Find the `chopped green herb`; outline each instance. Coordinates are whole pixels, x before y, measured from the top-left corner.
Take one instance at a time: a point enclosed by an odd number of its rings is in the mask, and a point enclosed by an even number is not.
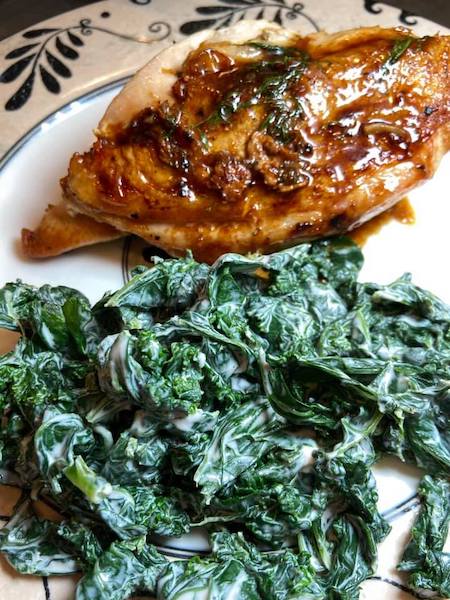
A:
[[[297,98],[290,97],[289,90],[302,76],[307,66],[309,59],[306,53],[296,48],[287,48],[259,43],[251,44],[264,49],[272,59],[249,64],[242,67],[238,74],[239,82],[237,87],[228,91],[210,115],[195,127],[201,131],[202,139],[206,136],[204,128],[219,123],[226,123],[240,110],[257,105],[263,105],[267,115],[259,128],[275,138],[287,143],[291,139],[293,122],[303,115],[301,103]]]
[[[411,37],[405,37],[396,40],[391,51],[388,59],[386,64],[393,64],[399,60],[404,53],[417,38]]]
[[[287,46],[280,46],[258,41],[254,41],[247,44],[251,46],[265,51],[270,54],[281,56],[297,56],[303,52],[299,48]]]

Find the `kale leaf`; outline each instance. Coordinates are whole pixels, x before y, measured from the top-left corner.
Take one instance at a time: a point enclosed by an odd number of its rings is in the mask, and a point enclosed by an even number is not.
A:
[[[443,597],[450,597],[450,553],[444,551],[450,525],[450,483],[447,479],[433,478],[427,475],[422,480],[419,487],[419,492],[422,502],[422,508],[411,532],[411,540],[406,548],[398,569],[410,572],[409,581],[415,589],[425,591],[436,591]]]
[[[91,306],[83,295],[69,288],[9,283],[0,292],[0,326],[21,333],[15,349],[0,358],[0,476],[3,482],[21,487],[23,497],[10,522],[0,531],[0,549],[19,572],[45,575],[82,571],[77,600],[100,598],[122,600],[136,593],[156,593],[161,600],[181,599],[191,594],[204,598],[357,600],[361,583],[376,571],[376,547],[390,531],[378,508],[378,494],[372,468],[384,452],[427,471],[419,490],[423,506],[399,568],[408,572],[414,588],[449,596],[449,556],[443,547],[450,523],[450,308],[431,293],[414,285],[407,274],[387,286],[357,281],[363,260],[360,248],[345,238],[302,244],[267,256],[226,254],[210,266],[198,263],[189,255],[182,259],[155,260],[153,268],[138,267],[129,283]],[[152,544],[190,532],[201,527],[209,533],[213,552],[207,557],[167,563]],[[32,510],[36,498],[50,505],[61,516],[61,523],[41,519]]]
[[[137,590],[144,590],[151,593],[155,590],[157,578],[167,562],[165,558],[159,554],[155,548],[147,545],[144,538],[137,538],[132,540],[112,543],[110,547],[98,557],[94,564],[92,564],[78,584],[76,594],[76,600],[120,600],[127,598]]]

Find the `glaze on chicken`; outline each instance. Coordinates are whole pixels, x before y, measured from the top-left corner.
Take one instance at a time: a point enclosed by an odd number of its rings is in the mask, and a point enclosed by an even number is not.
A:
[[[110,227],[102,234],[134,233],[171,254],[180,255],[190,248],[198,259],[210,262],[225,252],[265,251],[310,239],[348,231],[387,208],[434,174],[440,160],[449,147],[450,129],[449,36],[417,38],[405,29],[366,28],[332,35],[321,33],[303,37],[264,21],[244,22],[221,32],[201,32],[162,52],[137,74],[111,104],[97,130],[97,139],[89,152],[72,156],[67,176],[62,181],[65,208],[73,215],[81,214]],[[31,256],[48,256],[65,250],[42,226],[35,232],[23,231],[24,251]],[[98,241],[93,227],[91,242]],[[77,246],[66,242],[66,249]]]

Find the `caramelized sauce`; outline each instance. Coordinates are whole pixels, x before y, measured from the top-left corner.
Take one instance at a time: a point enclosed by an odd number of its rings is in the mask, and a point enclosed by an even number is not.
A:
[[[368,221],[350,233],[349,236],[360,246],[364,246],[368,239],[373,235],[378,233],[385,226],[394,220],[401,223],[410,225],[415,223],[415,215],[414,210],[408,198],[404,198],[391,208]]]
[[[363,173],[368,176],[378,168],[399,162],[411,156],[417,136],[418,119],[415,107],[404,106],[397,91],[386,95],[387,75],[382,71],[392,49],[392,39],[380,39],[358,48],[358,68],[353,65],[352,56],[346,55],[335,62],[315,59],[307,50],[307,38],[299,38],[291,46],[283,47],[253,42],[244,46],[225,44],[203,45],[189,54],[178,72],[172,91],[175,102],[143,110],[116,140],[121,146],[139,148],[140,154],[149,153],[148,159],[142,160],[145,180],[153,183],[158,172],[157,187],[178,200],[178,216],[184,205],[192,219],[195,206],[202,204],[208,210],[227,212],[226,205],[233,205],[233,212],[240,215],[250,213],[253,196],[264,199],[263,209],[278,213],[280,203],[286,211],[288,204],[301,202],[304,213],[315,209],[314,190],[320,188],[320,198],[344,196],[353,186],[355,176]],[[142,188],[139,175],[128,169],[119,186],[100,180],[105,190],[116,194],[126,187],[138,194]],[[348,70],[360,73],[352,86],[347,81]],[[243,51],[252,53],[251,59],[242,56]]]
[[[192,248],[197,258],[211,261],[225,251],[258,251],[305,238],[310,239],[348,231],[349,225],[358,221],[430,176],[434,168],[433,145],[427,150],[425,144],[448,119],[448,109],[435,98],[447,98],[442,44],[436,41],[431,53],[408,48],[408,60],[387,69],[386,64],[393,48],[393,38],[380,32],[380,37],[363,40],[340,52],[328,41],[320,57],[303,37],[286,47],[269,46],[264,43],[203,45],[188,55],[176,73],[170,101],[148,105],[113,138],[100,138],[90,153],[72,162],[68,194],[75,198],[86,198],[92,214],[107,213],[118,229],[130,230],[179,254],[185,246]],[[412,210],[401,203],[352,234],[360,245],[392,219],[412,222]]]

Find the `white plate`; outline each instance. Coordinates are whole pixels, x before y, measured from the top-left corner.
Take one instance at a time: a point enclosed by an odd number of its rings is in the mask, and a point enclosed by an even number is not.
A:
[[[33,58],[15,79],[0,86],[0,105],[15,109],[0,112],[0,151],[3,155],[0,165],[0,285],[17,278],[38,285],[45,283],[62,284],[80,288],[93,302],[106,291],[121,285],[131,265],[141,261],[143,244],[118,241],[80,250],[58,258],[37,262],[23,259],[18,241],[20,228],[35,227],[47,203],[57,203],[60,194],[58,181],[66,172],[68,161],[73,152],[88,149],[93,137],[91,132],[111,99],[118,91],[123,80],[162,46],[201,26],[220,26],[229,18],[232,23],[243,15],[250,18],[258,15],[281,20],[285,25],[306,33],[318,28],[332,30],[379,24],[387,26],[400,25],[401,12],[382,4],[377,14],[368,10],[374,3],[367,0],[311,0],[304,5],[288,0],[255,0],[252,6],[242,1],[208,0],[189,2],[107,0],[51,19],[0,43],[0,72],[32,53],[38,52],[33,86],[27,98],[27,85],[22,95],[16,95],[33,70]],[[434,179],[409,195],[416,213],[416,225],[405,226],[392,221],[365,245],[366,262],[361,277],[387,283],[406,271],[412,271],[416,282],[450,301],[450,281],[444,274],[444,261],[448,254],[448,224],[450,220],[448,194],[450,155],[444,160]],[[380,508],[393,524],[393,530],[381,547],[377,577],[363,585],[363,598],[394,600],[413,598],[394,569],[416,510],[417,471],[385,458],[376,470],[380,496]],[[71,598],[73,586],[72,578],[40,579],[16,576],[2,559],[0,566],[0,598],[18,598],[63,600]],[[190,537],[170,542],[183,552],[204,546],[201,538]],[[432,34],[444,28],[418,18],[414,29],[421,34]],[[0,488],[0,515],[7,515],[11,507],[11,492]],[[6,351],[14,341],[14,336],[0,332],[0,351]],[[54,72],[45,55],[46,49],[64,65]],[[20,57],[17,48],[37,44]],[[41,78],[39,64],[52,76]],[[55,30],[37,35],[42,28]],[[204,8],[215,7],[215,12]]]

